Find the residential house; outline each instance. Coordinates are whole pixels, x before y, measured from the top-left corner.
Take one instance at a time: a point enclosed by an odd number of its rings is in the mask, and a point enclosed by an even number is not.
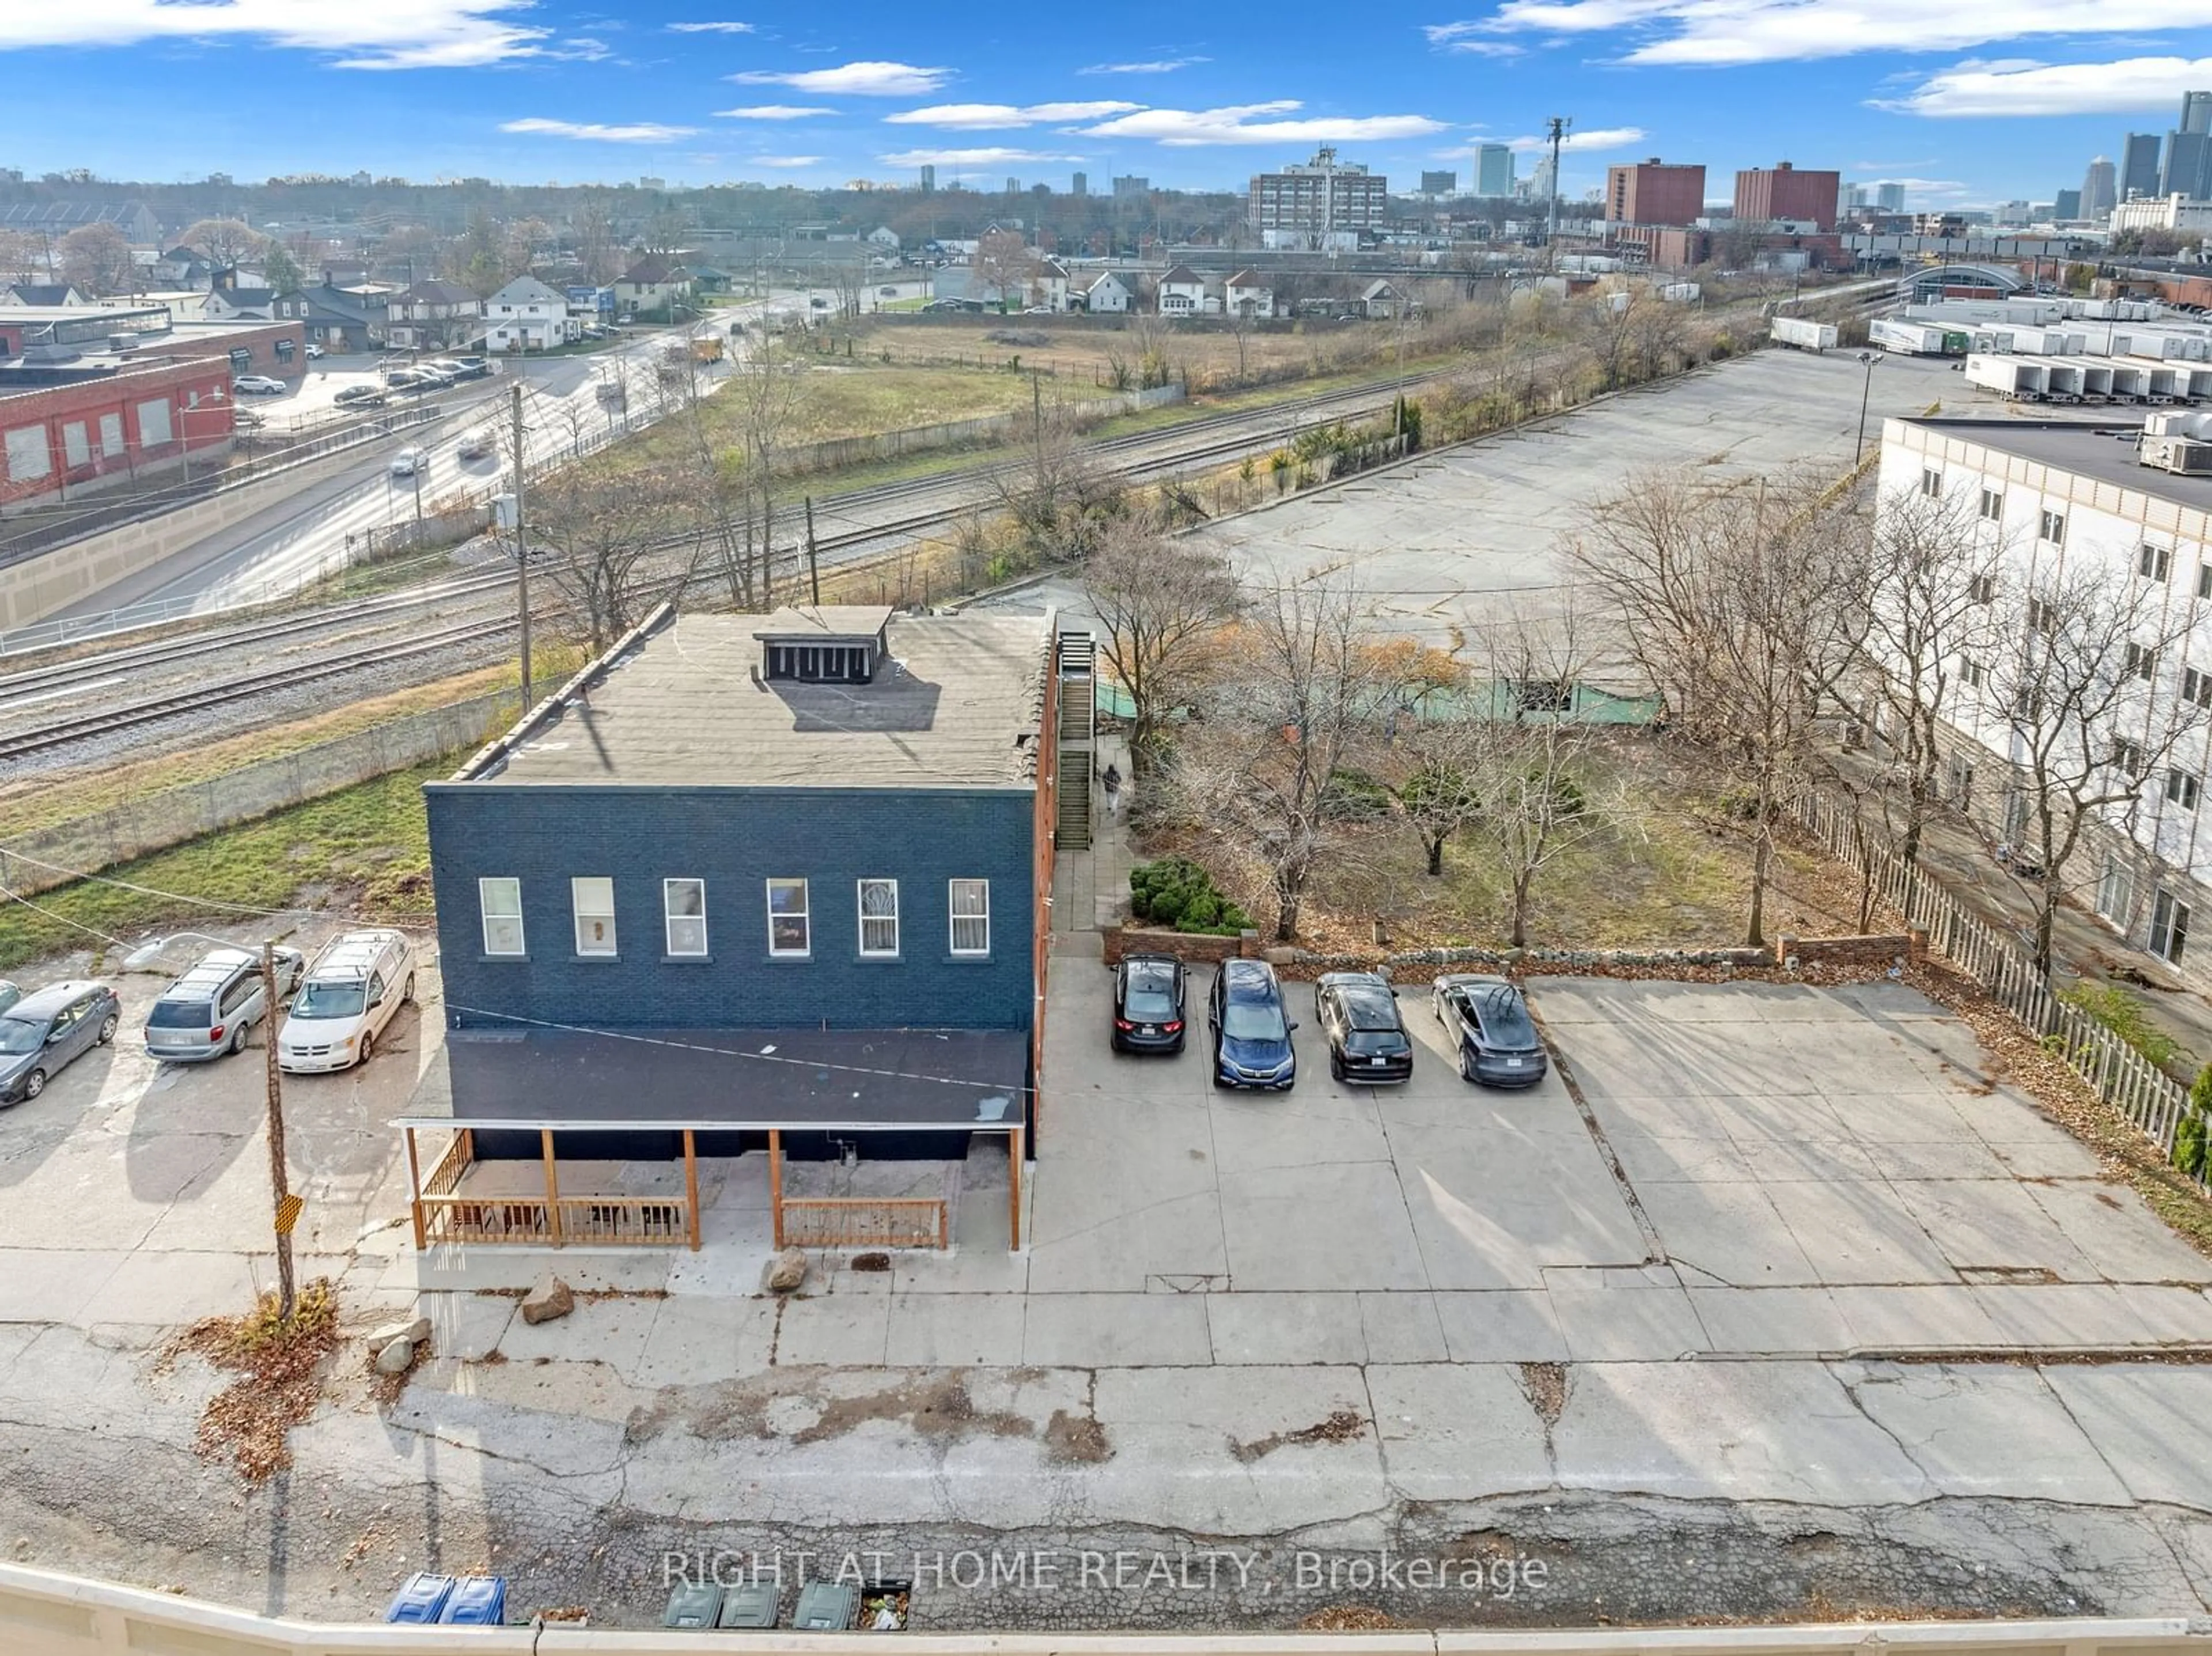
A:
[[[1135,298],[1127,284],[1110,270],[1083,273],[1071,278],[1069,286],[1070,306],[1094,313],[1126,313],[1131,307]]]
[[[693,285],[683,268],[656,257],[647,257],[633,264],[613,283],[617,305],[621,311],[665,312],[690,295]]]
[[[204,292],[212,281],[216,267],[197,250],[179,246],[161,253],[154,259],[149,270],[149,279],[173,288],[191,288]]]
[[[1065,312],[1069,307],[1069,276],[1066,268],[1054,260],[1041,258],[1032,264],[1026,290],[1028,304],[1043,306],[1054,312]]]
[[[70,282],[55,283],[19,283],[9,286],[0,286],[0,303],[15,306],[32,306],[52,307],[87,306],[96,303],[94,297]]]
[[[581,325],[570,315],[566,297],[539,280],[525,275],[510,282],[484,301],[487,349],[496,352],[550,349],[581,337]]]
[[[1205,285],[1202,279],[1186,265],[1177,264],[1164,274],[1157,284],[1156,303],[1158,312],[1165,316],[1194,316],[1202,313],[1205,307]]]
[[[1018,1183],[1037,1059],[1060,769],[1088,789],[1091,755],[1058,743],[1054,625],[1048,616],[906,616],[887,606],[787,607],[770,615],[679,614],[665,604],[569,686],[425,793],[447,1031],[399,1130],[466,1129],[469,1156],[673,1161],[768,1150],[773,1199],[790,1196],[779,1171],[783,1155],[903,1155],[958,1162],[975,1132],[1009,1137]],[[425,1240],[460,1240],[450,1213],[416,1189],[416,1216]],[[659,1240],[698,1241],[695,1180]]]
[[[735,279],[730,272],[709,264],[690,263],[683,268],[690,282],[691,294],[697,295],[716,295],[727,294],[732,291]]]
[[[392,295],[388,306],[388,339],[392,345],[411,349],[452,350],[472,344],[484,333],[484,302],[466,287],[440,280],[425,280]]]
[[[331,354],[349,355],[368,352],[386,343],[388,331],[388,296],[378,290],[356,291],[337,288],[325,283],[315,287],[294,289],[275,295],[269,308],[272,319],[300,321],[307,338]]]
[[[898,234],[886,226],[879,226],[866,234],[864,240],[872,246],[885,252],[897,254],[902,249],[902,240]]]
[[[1224,286],[1223,309],[1227,315],[1249,318],[1268,318],[1275,314],[1273,290],[1265,279],[1249,268],[1230,276]]]
[[[234,265],[216,270],[212,278],[211,287],[201,307],[202,317],[206,320],[274,319],[273,306],[276,296],[258,274]]]
[[[1371,319],[1387,319],[1396,316],[1405,303],[1398,289],[1388,280],[1377,279],[1368,285],[1361,294],[1359,308]]]

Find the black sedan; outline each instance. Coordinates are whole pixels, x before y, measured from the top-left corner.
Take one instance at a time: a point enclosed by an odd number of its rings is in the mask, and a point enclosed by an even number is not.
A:
[[[1547,1055],[1520,991],[1506,979],[1493,974],[1442,974],[1433,980],[1432,1001],[1437,1017],[1454,1039],[1462,1076],[1469,1081],[1498,1087],[1529,1087],[1541,1083],[1548,1069]]]
[[[1413,1067],[1412,1043],[1401,1019],[1395,990],[1377,974],[1327,973],[1316,980],[1316,1016],[1328,1041],[1331,1073],[1335,1079],[1368,1084],[1409,1081]]]
[[[1172,956],[1157,954],[1133,954],[1124,957],[1115,974],[1112,1046],[1117,1052],[1176,1053],[1182,1050],[1186,1030],[1185,1007],[1186,975],[1182,962]]]

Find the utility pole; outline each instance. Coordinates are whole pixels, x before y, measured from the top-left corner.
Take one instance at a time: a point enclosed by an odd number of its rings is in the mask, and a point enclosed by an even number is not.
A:
[[[289,1324],[295,1310],[295,1289],[292,1238],[301,1206],[299,1199],[289,1194],[278,1045],[280,1004],[276,983],[272,942],[264,941],[260,967],[264,998],[264,1020],[266,1054],[266,1114],[277,1271],[280,1320]]]
[[[519,381],[511,387],[512,438],[514,458],[514,532],[518,575],[518,610],[522,709],[526,714],[534,704],[527,552],[525,534],[524,501],[526,459],[522,385]]]
[[[1547,134],[1550,146],[1552,170],[1548,195],[1547,268],[1556,270],[1560,197],[1559,159],[1565,131],[1571,124],[1571,118],[1553,116],[1548,118]]]
[[[811,603],[818,609],[821,602],[811,496],[805,497],[805,537],[806,554]]]

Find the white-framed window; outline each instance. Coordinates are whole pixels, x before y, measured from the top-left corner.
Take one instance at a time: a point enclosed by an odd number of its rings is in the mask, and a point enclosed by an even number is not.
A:
[[[2183,769],[2176,767],[2168,770],[2165,788],[2165,798],[2186,810],[2195,810],[2197,803],[2200,789],[2199,779]]]
[[[2143,577],[2160,580],[2166,579],[2170,571],[2171,554],[2170,549],[2146,541],[2141,547],[2139,554],[2139,573]]]
[[[704,897],[704,883],[699,878],[666,878],[663,881],[666,951],[670,956],[704,956],[708,952],[708,937]]]
[[[2155,891],[2148,942],[2151,951],[2177,965],[2183,956],[2191,913],[2190,905],[2166,889]]]
[[[2212,673],[2191,667],[2184,670],[2182,690],[2185,701],[2202,707],[2212,708]]]
[[[1968,688],[1980,688],[1984,682],[1985,670],[1983,664],[1970,657],[1961,656],[1959,660],[1959,673],[1961,683]]]
[[[2031,632],[2047,634],[2055,631],[2057,623],[2056,606],[2049,600],[2039,597],[2030,597],[2027,606],[2027,624]]]
[[[2002,519],[2003,507],[2003,496],[2001,491],[1985,487],[1980,490],[1979,515],[1984,520],[1998,521]]]
[[[857,883],[860,954],[865,956],[879,957],[896,956],[899,952],[899,923],[897,882],[888,878],[863,878]]]
[[[1996,591],[1996,577],[1989,573],[1972,577],[1970,583],[1970,600],[1978,604],[1988,604],[1995,601]]]
[[[2112,767],[2130,778],[2140,776],[2145,768],[2145,756],[2140,746],[2126,739],[2116,739],[2112,745],[2111,760]]]
[[[769,951],[772,955],[803,956],[811,953],[808,883],[805,878],[769,878],[767,884]]]
[[[166,398],[143,401],[137,405],[137,419],[142,448],[149,449],[164,445],[172,440],[173,432],[171,405]]]
[[[2102,916],[2124,927],[2127,923],[2133,904],[2133,873],[2126,863],[2107,852],[2099,885],[2096,911]]]
[[[2200,563],[2197,580],[2197,595],[2199,599],[2212,599],[2212,563]]]
[[[46,476],[50,469],[50,452],[46,429],[43,424],[22,427],[7,431],[0,440],[4,446],[7,476],[10,482],[27,482]]]
[[[977,956],[989,954],[989,882],[984,878],[951,879],[949,888],[950,927],[950,949],[954,955]]]
[[[2063,513],[2046,508],[2040,510],[2039,524],[2039,539],[2054,544],[2063,544],[2065,537],[2066,519]]]
[[[484,953],[489,956],[517,957],[526,954],[525,936],[519,877],[480,877],[478,887]]]
[[[616,921],[612,879],[607,877],[577,877],[571,880],[576,951],[579,955],[611,956],[617,953]]]
[[[2124,660],[2124,671],[2128,675],[2148,681],[2154,677],[2158,652],[2153,648],[2130,641],[2125,647]]]
[[[1927,498],[1940,498],[1942,492],[1942,473],[1937,469],[1923,468],[1920,486],[1922,494]]]

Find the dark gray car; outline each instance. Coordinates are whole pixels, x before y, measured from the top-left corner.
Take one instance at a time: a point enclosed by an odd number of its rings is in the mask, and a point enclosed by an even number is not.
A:
[[[164,1061],[181,1063],[206,1061],[244,1049],[253,1025],[264,1020],[268,1012],[258,951],[237,946],[212,949],[159,996],[148,1015],[144,1034],[149,1054]],[[272,950],[279,1003],[295,991],[306,964],[299,950],[279,947]]]
[[[1548,1069],[1547,1054],[1520,990],[1504,978],[1490,974],[1459,974],[1437,976],[1432,986],[1432,1009],[1453,1040],[1461,1072],[1467,1080],[1497,1087],[1531,1087],[1541,1083]]]
[[[119,1024],[120,1004],[110,986],[96,981],[73,981],[54,985],[26,996],[0,1015],[0,1103],[12,1104],[38,1098],[52,1076],[94,1046],[111,1042]]]

